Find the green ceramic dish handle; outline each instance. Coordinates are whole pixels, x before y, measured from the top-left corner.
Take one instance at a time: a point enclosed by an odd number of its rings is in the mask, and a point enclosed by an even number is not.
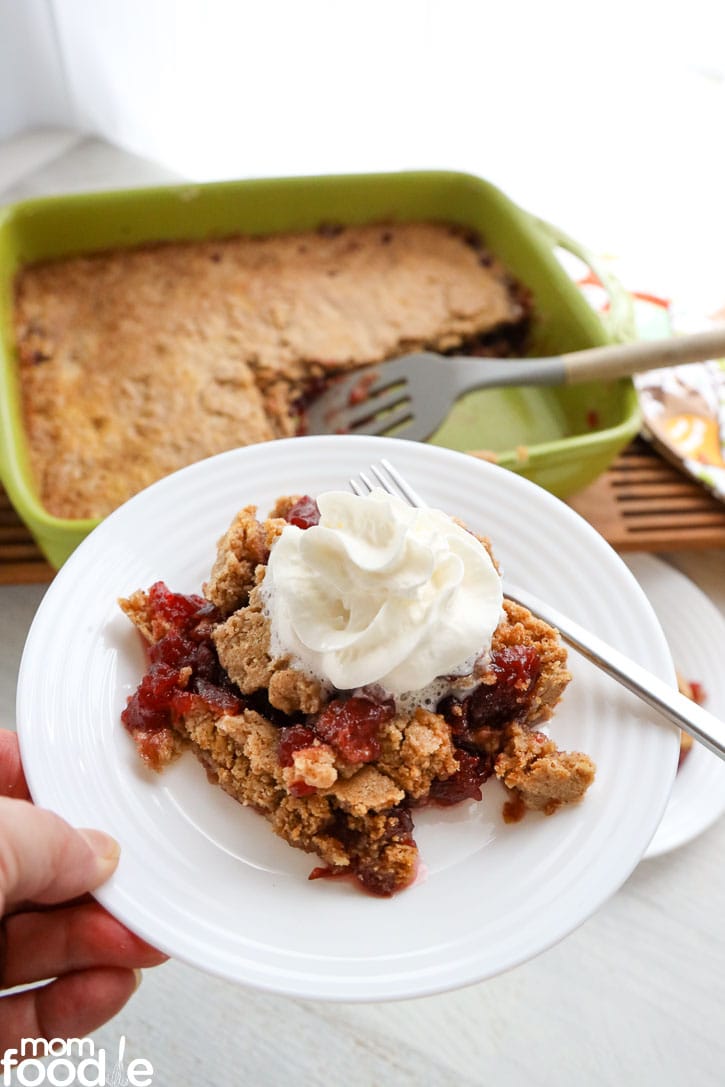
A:
[[[634,308],[632,296],[599,258],[584,246],[554,225],[543,219],[535,218],[536,225],[545,234],[552,245],[568,251],[584,263],[596,277],[608,296],[609,304],[608,312],[602,316],[613,340],[619,342],[636,339],[636,330]]]

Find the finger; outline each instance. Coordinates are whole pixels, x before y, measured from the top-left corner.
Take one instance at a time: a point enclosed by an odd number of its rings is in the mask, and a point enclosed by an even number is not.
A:
[[[82,1037],[96,1029],[117,1014],[137,988],[141,976],[130,970],[110,967],[94,969],[67,974],[45,986],[12,996],[3,997],[0,1001],[0,1049],[19,1048],[22,1038],[57,1038]]]
[[[29,900],[43,904],[66,901],[96,888],[108,878],[118,863],[119,846],[111,837],[97,830],[76,831],[54,813],[35,807],[27,801],[0,798],[0,894],[3,912],[15,903]]]
[[[112,967],[137,968],[154,966],[166,961],[167,957],[130,932],[95,901],[85,905],[43,913],[29,912],[8,917],[5,924],[6,945],[4,969],[1,981],[2,987],[7,988],[94,967]]]
[[[96,901],[91,893],[85,893],[59,903],[42,904],[28,900],[16,902],[5,914],[6,917],[12,915],[23,912],[51,913],[74,906],[79,906],[87,903]]]
[[[0,796],[6,796],[18,799],[29,800],[30,796],[22,768],[17,738],[15,733],[0,729]]]

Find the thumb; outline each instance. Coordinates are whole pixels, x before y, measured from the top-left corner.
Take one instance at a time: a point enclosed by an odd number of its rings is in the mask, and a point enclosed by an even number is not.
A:
[[[18,902],[29,901],[39,904],[53,904],[72,899],[96,888],[107,879],[116,867],[120,850],[114,839],[99,830],[76,830],[54,813],[36,807],[26,801],[0,797],[0,897],[3,912]]]

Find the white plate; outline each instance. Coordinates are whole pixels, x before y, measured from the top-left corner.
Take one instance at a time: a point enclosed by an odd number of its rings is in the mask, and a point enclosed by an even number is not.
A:
[[[523,962],[568,934],[622,884],[640,859],[663,814],[675,771],[679,743],[677,731],[654,723],[641,703],[580,658],[572,662],[574,677],[550,730],[561,746],[589,752],[598,764],[597,780],[582,804],[549,817],[528,815],[520,824],[505,825],[500,817],[504,791],[496,781],[486,784],[483,803],[420,813],[415,819],[425,876],[392,900],[367,896],[345,881],[307,881],[314,859],[276,839],[263,819],[208,784],[203,770],[190,753],[158,777],[141,766],[118,716],[145,668],[140,639],[117,607],[116,598],[162,578],[177,592],[198,591],[211,566],[215,542],[240,506],[256,501],[264,513],[279,494],[340,488],[358,470],[387,455],[429,500],[490,535],[505,571],[672,682],[674,676],[669,650],[653,610],[626,566],[587,523],[548,493],[504,470],[449,450],[394,440],[338,436],[286,440],[237,450],[189,467],[147,489],[106,519],[74,553],[49,588],[28,637],[20,673],[18,707],[23,761],[34,798],[79,826],[97,826],[114,834],[123,843],[119,869],[97,895],[114,915],[169,954],[223,977],[281,993],[320,999],[373,1000],[413,997],[475,982]]]
[[[708,597],[683,574],[666,563],[649,555],[631,555],[626,561],[654,607],[669,643],[676,669],[688,680],[701,682],[706,696],[706,708],[719,717],[725,718],[725,673],[721,656],[725,645],[725,619]],[[647,859],[658,856],[687,843],[712,825],[725,811],[725,762],[696,742],[677,774],[662,821],[644,855]]]

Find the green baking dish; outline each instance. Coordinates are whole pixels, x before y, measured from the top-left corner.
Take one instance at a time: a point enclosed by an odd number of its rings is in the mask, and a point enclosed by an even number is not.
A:
[[[12,321],[14,275],[23,264],[112,248],[131,247],[145,243],[316,228],[322,221],[355,224],[374,221],[441,220],[468,226],[481,233],[490,249],[531,292],[534,306],[530,353],[551,354],[594,346],[631,335],[626,294],[609,281],[610,315],[606,321],[594,312],[554,255],[560,245],[593,263],[575,244],[513,204],[498,188],[474,176],[451,172],[427,171],[394,174],[260,180],[172,186],[42,198],[20,202],[0,210],[0,476],[11,500],[51,563],[58,567],[97,522],[52,517],[40,503],[31,473],[23,425]],[[632,383],[626,380],[555,389],[511,389],[472,393],[459,402],[431,441],[493,458],[563,497],[583,487],[601,473],[639,428],[639,413]]]

